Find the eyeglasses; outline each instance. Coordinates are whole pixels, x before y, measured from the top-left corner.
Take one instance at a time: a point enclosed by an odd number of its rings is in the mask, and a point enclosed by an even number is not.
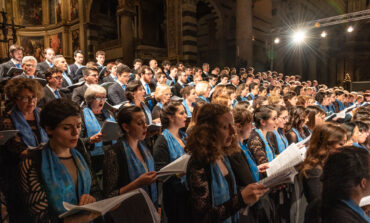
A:
[[[94,100],[99,101],[104,101],[108,99],[105,97],[94,97]]]
[[[37,101],[37,97],[33,96],[34,97],[17,97],[16,99],[24,103],[29,103],[35,101]]]

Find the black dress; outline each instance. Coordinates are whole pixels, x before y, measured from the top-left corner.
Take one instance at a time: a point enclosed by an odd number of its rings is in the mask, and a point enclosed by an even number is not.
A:
[[[180,178],[176,176],[171,176],[163,185],[163,207],[169,223],[176,222],[176,223],[183,222],[189,222],[189,201],[188,199],[189,193],[187,189],[183,183],[182,183]],[[155,168],[157,171],[166,165],[170,163],[170,155],[168,145],[166,140],[163,135],[159,135],[154,145],[153,153],[153,157],[155,162]]]

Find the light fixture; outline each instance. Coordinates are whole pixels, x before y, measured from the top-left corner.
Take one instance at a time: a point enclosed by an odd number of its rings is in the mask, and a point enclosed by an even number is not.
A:
[[[352,31],[353,33],[354,28],[351,26],[350,25],[347,29],[347,32],[351,33]]]
[[[303,42],[304,42],[304,41],[306,37],[306,32],[302,30],[297,30],[299,31],[295,31],[293,34],[293,41],[294,43],[299,44]]]
[[[275,44],[279,44],[280,43],[280,39],[279,38],[275,38],[274,41]]]
[[[324,30],[321,34],[322,39],[323,38],[326,38],[327,34]]]

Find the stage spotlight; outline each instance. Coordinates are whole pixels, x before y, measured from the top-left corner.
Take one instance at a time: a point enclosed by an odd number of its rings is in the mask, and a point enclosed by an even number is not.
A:
[[[279,38],[275,38],[274,41],[275,44],[279,44],[280,43],[280,39]]]
[[[351,26],[350,25],[347,29],[347,32],[351,33],[352,31],[353,33],[354,28]]]
[[[297,30],[299,31],[295,31],[293,34],[293,42],[299,44],[303,42],[304,42],[304,41],[306,37],[306,32],[302,30]]]
[[[323,38],[326,38],[327,34],[324,30],[321,34],[322,39]]]

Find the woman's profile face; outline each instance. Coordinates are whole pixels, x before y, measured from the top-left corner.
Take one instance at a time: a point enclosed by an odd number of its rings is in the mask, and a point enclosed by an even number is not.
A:
[[[219,145],[223,147],[227,147],[231,145],[232,143],[233,135],[235,134],[233,118],[231,113],[229,112],[228,112],[218,117],[218,135]]]
[[[171,125],[173,125],[177,127],[177,128],[181,128],[185,127],[186,124],[187,114],[185,111],[184,107],[181,103],[181,105],[177,106],[177,110],[174,117],[172,118]]]
[[[166,89],[163,93],[162,91],[162,95],[161,100],[162,104],[168,103],[170,101],[171,93],[170,89],[169,88],[167,91]]]
[[[16,104],[19,110],[23,113],[32,113],[35,108],[37,104],[37,98],[34,93],[27,89],[23,89],[21,90],[20,90],[17,97],[16,98]]]
[[[288,111],[284,110],[284,112],[283,110],[278,118],[277,122],[277,124],[278,122],[277,127],[283,129],[288,121],[289,120],[289,116]]]
[[[195,90],[196,89],[192,89],[190,92],[190,93],[187,97],[186,99],[190,102],[192,103],[195,102],[195,101],[197,97]]]
[[[142,102],[144,101],[144,98],[145,92],[142,86],[137,87],[139,88],[134,92],[134,99],[139,101]]]
[[[54,145],[57,145],[58,147],[65,148],[73,148],[77,146],[78,139],[81,131],[81,117],[79,116],[69,116],[61,122],[59,123],[55,129],[51,130],[46,127],[46,132],[47,130],[48,135],[50,135]]]
[[[132,119],[130,123],[128,124],[122,124],[123,129],[124,129],[128,136],[136,140],[144,140],[146,136],[147,130],[147,126],[145,117],[144,112],[141,111],[139,112],[132,113]]]

